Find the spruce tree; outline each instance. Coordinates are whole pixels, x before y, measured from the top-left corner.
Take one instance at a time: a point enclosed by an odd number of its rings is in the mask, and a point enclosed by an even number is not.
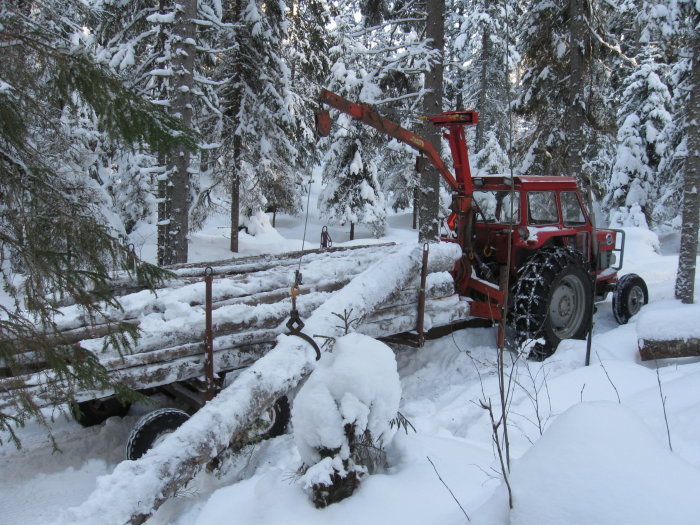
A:
[[[618,116],[619,124],[617,154],[608,189],[609,193],[606,201],[614,207],[640,204],[650,224],[653,207],[659,195],[658,169],[661,159],[668,149],[666,129],[672,121],[671,106],[671,94],[665,83],[665,67],[652,57],[644,59],[625,81]]]
[[[602,181],[591,177],[600,171],[591,166],[610,143],[607,135],[612,127],[613,117],[608,101],[610,86],[606,63],[616,52],[605,23],[611,10],[609,3],[596,0],[588,2],[581,0],[532,0],[523,5],[523,15],[519,21],[517,31],[524,70],[519,94],[513,106],[524,120],[525,132],[519,139],[520,171],[538,174],[576,176],[583,182],[591,181],[596,189],[601,190]]]
[[[380,114],[409,129],[417,129],[419,115],[423,113],[421,105],[424,92],[420,76],[426,70],[429,53],[420,34],[423,29],[423,16],[414,4],[370,2],[365,3],[348,0],[340,5],[338,14],[334,17],[335,37],[331,50],[333,63],[326,87],[350,100],[372,104]],[[338,159],[354,160],[359,138],[359,152],[364,166],[376,165],[380,186],[373,201],[377,205],[386,201],[386,195],[391,195],[391,204],[396,210],[412,205],[418,182],[415,170],[415,152],[407,146],[378,133],[367,126],[353,121],[345,115],[335,116],[330,138],[318,142],[323,154],[322,163],[324,184],[334,186],[347,168],[338,164]],[[333,191],[323,191],[319,199],[319,208],[329,217],[333,217],[336,204],[327,200]],[[385,215],[378,210],[370,216],[383,222]],[[384,229],[373,223],[372,229],[376,232]],[[354,16],[357,11],[364,14],[359,19]],[[368,179],[365,188],[375,186]],[[352,206],[349,191],[347,205]]]
[[[143,0],[125,3],[109,0],[101,0],[94,6],[94,12],[99,59],[104,62],[138,92],[166,108],[188,128],[200,133],[201,151],[190,152],[179,147],[151,158],[141,157],[137,159],[118,155],[119,165],[114,158],[106,160],[116,165],[119,172],[138,174],[135,187],[151,186],[157,203],[158,264],[165,265],[186,261],[190,215],[199,193],[199,175],[203,169],[211,171],[214,161],[212,151],[218,142],[216,121],[219,117],[218,101],[211,81],[207,74],[213,63],[213,46],[217,41],[221,15],[218,0],[161,1],[157,6]],[[131,164],[135,159],[141,162],[137,167]],[[148,215],[151,210],[144,210],[139,215]]]
[[[303,152],[311,149],[304,143],[312,143],[313,135],[310,127],[311,115],[302,114],[303,100],[292,88],[292,70],[285,60],[285,46],[288,24],[286,8],[282,1],[270,0],[262,2],[233,0],[224,3],[224,16],[225,26],[221,45],[225,52],[221,53],[216,75],[220,83],[219,94],[223,111],[222,150],[221,159],[223,170],[218,180],[228,186],[231,205],[231,251],[238,251],[239,218],[271,207],[279,211],[296,212],[299,208],[300,166],[306,164]]]
[[[90,323],[112,306],[119,306],[107,283],[113,271],[125,267],[129,253],[102,211],[104,202],[85,163],[77,161],[72,145],[75,141],[74,119],[88,110],[93,111],[100,131],[123,148],[146,144],[165,151],[177,146],[195,147],[193,137],[177,120],[153,104],[144,100],[94,60],[81,39],[83,3],[64,1],[60,13],[44,2],[32,2],[30,10],[25,2],[12,2],[0,11],[0,38],[4,43],[4,59],[0,64],[0,187],[0,269],[5,292],[15,300],[13,305],[0,305],[0,358],[5,373],[20,377],[25,372],[20,354],[29,350],[54,370],[58,383],[49,393],[57,403],[72,401],[77,390],[113,390],[126,397],[129,393],[111,378],[90,351],[60,344],[55,318],[57,304],[67,298],[79,306]],[[0,428],[14,437],[14,428],[31,416],[42,417],[29,398],[19,394],[12,410],[0,413]],[[135,334],[124,326],[114,326],[118,329],[107,342],[120,351],[127,351]],[[149,265],[139,264],[136,269],[138,278],[151,279],[161,274]]]

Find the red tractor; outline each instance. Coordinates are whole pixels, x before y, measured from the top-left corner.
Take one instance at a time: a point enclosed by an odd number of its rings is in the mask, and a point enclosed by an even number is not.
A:
[[[569,338],[584,338],[589,331],[595,301],[601,301],[613,290],[613,314],[620,324],[626,323],[648,300],[647,286],[639,276],[630,273],[618,279],[624,252],[624,232],[617,230],[596,230],[574,178],[557,176],[497,176],[471,177],[464,127],[479,122],[475,111],[451,111],[427,118],[436,126],[443,127],[453,156],[454,175],[444,164],[434,147],[426,140],[378,114],[365,104],[356,104],[323,89],[318,100],[413,147],[432,163],[454,193],[450,213],[441,241],[458,243],[464,253],[453,272],[458,293],[470,301],[470,316],[499,322],[499,343],[503,342],[506,326],[510,328],[511,340],[519,346],[528,343],[531,358],[542,360],[552,354],[561,340]],[[326,110],[316,115],[319,134],[327,136],[330,130],[330,115]]]

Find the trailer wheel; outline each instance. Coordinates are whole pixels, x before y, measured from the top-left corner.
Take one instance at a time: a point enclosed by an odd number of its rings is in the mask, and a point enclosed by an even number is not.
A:
[[[248,441],[252,443],[271,438],[284,434],[290,419],[290,408],[288,399],[285,395],[276,400],[274,404],[268,409],[252,424],[248,433]]]
[[[585,268],[583,256],[573,248],[555,247],[537,252],[523,265],[513,291],[510,319],[518,346],[528,341],[542,339],[531,347],[529,358],[540,361],[552,356],[560,341],[568,338],[583,339],[589,330],[593,293],[591,279]]]
[[[132,403],[127,402],[123,402],[114,397],[107,397],[109,398],[91,400],[83,402],[75,403],[70,403],[70,411],[76,421],[85,427],[93,426],[102,423],[111,416],[124,417],[128,412]]]
[[[642,306],[648,303],[648,290],[646,284],[642,278],[635,274],[626,274],[619,279],[614,291],[612,301],[612,308],[615,319],[620,324],[625,324],[635,315],[639,312]]]
[[[127,459],[134,460],[138,459],[142,456],[150,449],[161,442],[167,435],[171,433],[191,417],[185,412],[181,410],[172,408],[164,408],[148,413],[136,423],[129,436],[126,447],[126,455]]]

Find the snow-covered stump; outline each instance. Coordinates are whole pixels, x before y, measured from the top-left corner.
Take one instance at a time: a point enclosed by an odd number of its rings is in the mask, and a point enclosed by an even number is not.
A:
[[[277,398],[291,390],[313,370],[316,363],[314,350],[300,337],[282,335],[275,348],[238,376],[234,382],[158,445],[137,461],[125,461],[118,465],[112,474],[98,478],[96,489],[82,506],[67,510],[61,518],[61,523],[114,525],[128,523],[142,523],[200,471],[209,461],[223,452],[231,442],[240,438],[250,423]],[[422,249],[419,245],[400,248],[394,253],[375,263],[335,294],[306,319],[305,333],[316,337],[319,343],[324,343],[319,336],[336,337],[344,335],[344,327],[339,326],[336,314],[352,309],[355,316],[363,318],[379,306],[417,274],[421,265]],[[455,262],[461,255],[459,246],[445,243],[431,246],[431,259]]]
[[[362,334],[352,333],[337,340],[332,354],[325,354],[295,398],[292,414],[295,441],[306,470],[301,479],[305,489],[309,491],[316,508],[322,508],[351,496],[359,485],[363,476],[383,467],[385,462],[384,446],[390,442],[395,432],[390,422],[396,417],[401,396],[400,380],[393,351],[383,343]]]

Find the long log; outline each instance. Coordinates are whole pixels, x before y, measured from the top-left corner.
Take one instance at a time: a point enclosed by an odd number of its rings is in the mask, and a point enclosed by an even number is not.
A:
[[[234,382],[194,415],[178,429],[138,460],[123,462],[116,467],[113,473],[98,479],[97,489],[81,506],[67,510],[61,518],[63,523],[119,525],[126,523],[141,524],[156,510],[199,472],[202,467],[225,450],[230,442],[242,436],[246,428],[261,411],[299,384],[315,367],[315,352],[303,339],[293,336],[280,336],[276,347],[239,375]],[[320,307],[307,319],[305,333],[310,334],[325,334],[336,337],[343,336],[344,329],[337,327],[337,318],[333,313],[352,309],[361,318],[373,311],[418,272],[421,256],[421,246],[403,248],[375,264],[357,277]],[[433,245],[431,254],[456,260],[461,254],[454,245]]]
[[[140,322],[137,316],[146,312],[156,312],[163,308],[158,306],[167,302],[170,290],[160,291],[160,296],[154,298],[149,302],[144,302],[142,296],[133,301],[138,307],[127,304],[124,310],[113,315],[113,322],[64,330],[54,338],[55,344],[71,345],[90,339],[104,337],[122,330],[120,323],[127,324],[138,329]],[[293,283],[291,274],[285,270],[286,287],[258,286],[255,293],[237,296],[231,292],[231,282],[227,279],[216,281],[213,309],[217,310],[225,306],[240,305],[256,306],[262,304],[271,304],[287,299],[289,295],[289,287]],[[350,260],[334,268],[341,271],[341,275],[325,273],[315,271],[306,275],[304,285],[301,290],[303,294],[318,292],[331,292],[339,289],[361,270],[357,260]],[[32,348],[17,348],[16,354],[30,354],[17,362],[25,364],[40,363],[41,355],[35,355]],[[444,283],[448,283],[450,279],[445,277],[445,272],[449,268],[429,260],[429,272],[444,273],[441,278]],[[394,304],[409,300],[404,298],[412,293],[413,286],[408,286],[406,290],[399,292],[403,296],[390,299]],[[201,290],[197,289],[194,296],[198,299],[188,301],[191,307],[201,305]],[[274,283],[280,281],[267,274],[261,281]],[[147,344],[142,343],[137,352],[152,349]],[[453,292],[446,292],[442,295],[449,295]],[[181,290],[173,292],[182,294]],[[415,289],[419,285],[416,280]]]
[[[638,339],[640,357],[642,361],[671,358],[689,357],[700,356],[700,338],[694,338],[664,340]]]
[[[349,257],[356,257],[355,252],[365,252],[376,255],[390,253],[396,243],[382,243],[379,244],[321,249],[316,249],[272,255],[249,256],[219,261],[189,263],[164,267],[174,274],[174,278],[168,280],[166,284],[171,287],[176,287],[195,282],[203,281],[204,268],[212,267],[214,277],[229,276],[234,276],[263,271],[268,269],[298,265],[301,259],[302,264],[307,264],[311,261],[316,260],[328,261]],[[137,283],[125,273],[121,273],[112,281],[111,290],[115,296],[121,296],[147,289]]]
[[[65,307],[57,321],[60,332],[49,340],[58,345],[71,345],[87,339],[103,337],[123,330],[120,323],[138,327],[139,317],[145,314],[162,312],[170,302],[187,303],[191,306],[203,305],[203,294],[199,284],[184,284],[180,287],[161,289],[154,294],[144,291],[122,298],[122,309],[110,309],[103,321],[88,320],[77,311],[77,307]],[[289,267],[258,268],[256,269],[217,279],[213,296],[213,309],[234,304],[254,305],[279,301],[289,296],[289,289],[294,282],[294,271]],[[315,291],[334,291],[346,284],[353,276],[359,274],[365,266],[377,260],[389,249],[396,249],[391,245],[382,245],[377,249],[364,247],[348,249],[338,249],[330,254],[318,252],[309,259],[307,255],[302,268],[304,275],[304,293]],[[35,351],[31,348],[18,347],[15,353],[20,354]],[[291,261],[299,262],[297,258],[287,258]],[[328,266],[329,258],[336,259]],[[32,362],[36,360],[30,357],[25,361]],[[230,270],[228,266],[223,266],[225,270]],[[272,261],[266,261],[268,267]]]

